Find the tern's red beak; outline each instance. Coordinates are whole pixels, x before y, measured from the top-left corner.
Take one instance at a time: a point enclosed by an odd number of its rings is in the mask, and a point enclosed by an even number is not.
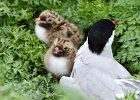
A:
[[[114,22],[112,23],[116,25],[116,23],[117,25],[119,21],[117,20],[111,21]]]

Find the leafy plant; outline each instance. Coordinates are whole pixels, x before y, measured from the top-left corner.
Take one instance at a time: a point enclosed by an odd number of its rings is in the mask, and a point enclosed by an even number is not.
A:
[[[55,100],[62,99],[62,100],[66,99],[67,100],[72,98],[68,94],[64,95],[56,92],[53,84],[56,83],[53,79],[51,74],[43,70],[44,65],[42,61],[44,53],[45,53],[49,47],[42,42],[38,40],[34,33],[34,28],[35,24],[33,19],[39,16],[40,12],[46,9],[53,10],[57,11],[57,12],[77,25],[80,29],[82,31],[88,28],[91,24],[100,19],[106,18],[111,19],[118,19],[119,23],[116,28],[116,32],[115,41],[113,45],[113,49],[114,53],[116,59],[128,69],[132,74],[136,74],[140,73],[140,33],[139,35],[140,29],[140,1],[138,0],[128,1],[130,0],[69,0],[1,0],[0,5],[0,44],[1,48],[0,49],[0,99],[5,100],[22,100],[23,98],[26,100]],[[126,100],[131,100],[126,98]]]
[[[42,44],[36,39],[35,35],[30,32],[32,31],[27,31],[21,27],[13,27],[7,26],[9,27],[5,27],[1,28],[1,32],[0,30],[1,36],[0,34],[1,40],[0,38],[1,48],[0,50],[1,54],[0,58],[1,60],[1,64],[4,68],[5,74],[2,76],[8,80],[18,80],[27,79],[31,77],[31,75],[30,74],[34,72],[32,71],[36,68],[41,69],[43,66],[42,62],[43,54],[44,53],[47,46],[46,46]],[[2,70],[4,69],[0,69]]]
[[[134,74],[139,73],[140,73],[140,12],[139,8],[140,6],[137,0],[130,1],[128,0],[116,0],[118,1],[113,4],[114,5],[112,9],[112,15],[119,19],[119,23],[116,32],[116,45],[114,46],[115,50],[115,58],[121,63],[125,66],[126,66],[129,71]],[[125,3],[125,7],[124,5]]]

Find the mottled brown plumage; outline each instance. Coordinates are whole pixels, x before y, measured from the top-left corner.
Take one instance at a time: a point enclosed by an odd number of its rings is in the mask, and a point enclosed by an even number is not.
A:
[[[69,76],[73,67],[74,59],[76,55],[77,50],[74,46],[73,44],[69,39],[65,38],[56,38],[52,45],[46,53],[44,57],[44,62],[46,69],[52,73],[56,76],[58,77],[65,76]]]
[[[39,18],[36,18],[35,23],[36,21],[36,29],[35,27],[36,34],[40,40],[44,41],[45,42],[50,45],[51,45],[56,38],[60,37],[69,38],[71,40],[75,47],[79,47],[79,46],[82,42],[83,41],[83,37],[84,37],[82,32],[79,31],[78,27],[74,24],[70,22],[63,17],[57,13],[53,11],[46,10],[44,11],[40,14]],[[41,29],[37,27],[40,27],[44,29],[43,33],[41,33],[42,31],[40,32]],[[44,36],[40,36],[40,33],[41,35],[43,34]]]

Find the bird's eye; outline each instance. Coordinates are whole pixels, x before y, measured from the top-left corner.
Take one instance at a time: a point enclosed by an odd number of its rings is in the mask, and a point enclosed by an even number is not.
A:
[[[64,50],[65,51],[69,48],[66,47],[62,49]]]
[[[53,20],[49,19],[46,21],[50,22]]]

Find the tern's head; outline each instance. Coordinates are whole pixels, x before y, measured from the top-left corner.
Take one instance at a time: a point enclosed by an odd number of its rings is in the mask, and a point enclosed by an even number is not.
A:
[[[92,25],[89,31],[88,36],[88,41],[89,49],[93,52],[97,54],[100,54],[103,50],[105,46],[106,45],[107,45],[111,46],[114,39],[115,28],[115,24],[116,25],[118,21],[117,20],[113,21],[107,19],[103,19],[96,22],[96,23]]]

